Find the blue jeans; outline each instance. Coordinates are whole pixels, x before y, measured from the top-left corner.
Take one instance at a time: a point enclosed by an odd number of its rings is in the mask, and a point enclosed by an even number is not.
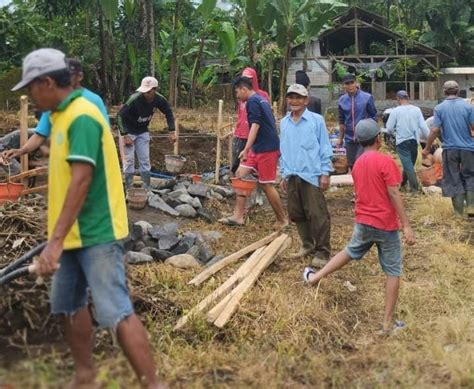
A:
[[[125,274],[124,249],[122,242],[116,241],[83,248],[64,251],[60,259],[60,266],[53,277],[50,297],[51,303],[51,313],[56,314],[62,314],[71,315],[87,305],[88,289],[91,293],[94,306],[95,318],[101,328],[113,328],[123,319],[134,313],[126,283]]]
[[[400,238],[398,230],[392,231],[385,231],[368,225],[355,223],[351,240],[345,249],[348,255],[355,260],[360,260],[370,249],[375,244],[377,247],[380,263],[384,272],[390,276],[400,276],[402,269],[402,255]]]
[[[417,140],[411,139],[401,143],[396,146],[396,150],[402,164],[403,170],[403,177],[402,186],[405,186],[407,181],[408,181],[411,191],[418,191],[418,183],[414,167],[417,159],[418,153],[418,145]]]
[[[139,165],[139,173],[149,172],[151,169],[149,154],[150,135],[148,131],[137,135],[131,134],[126,135],[133,141],[133,145],[125,145],[124,149],[125,151],[125,162],[123,168],[124,173],[129,174],[135,174],[135,151],[136,153]]]

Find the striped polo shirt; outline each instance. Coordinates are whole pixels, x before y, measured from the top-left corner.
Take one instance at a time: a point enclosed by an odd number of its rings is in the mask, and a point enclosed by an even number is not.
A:
[[[64,241],[64,250],[75,249],[113,241],[125,238],[128,234],[128,226],[126,208],[118,157],[114,140],[108,124],[98,108],[82,96],[81,90],[75,90],[63,101],[51,115],[51,139],[48,183],[49,187],[48,200],[48,236],[51,237],[62,209],[72,177],[70,162],[81,162],[90,164],[94,167],[92,180],[86,198],[79,215]]]

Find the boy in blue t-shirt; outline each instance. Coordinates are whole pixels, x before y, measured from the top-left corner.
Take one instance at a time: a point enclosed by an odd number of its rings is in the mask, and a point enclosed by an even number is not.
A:
[[[246,108],[250,130],[246,145],[244,149],[239,156],[241,162],[236,174],[237,179],[243,177],[254,171],[258,173],[258,180],[266,196],[276,215],[277,220],[276,227],[282,227],[288,225],[288,220],[285,215],[279,194],[273,185],[276,181],[277,167],[279,156],[279,139],[277,133],[276,126],[271,107],[268,101],[254,91],[251,80],[245,77],[240,77],[235,84],[237,98],[242,101],[246,102]],[[234,226],[239,226],[244,225],[245,202],[246,200],[245,196],[237,194],[236,203],[233,215],[219,220],[223,224]]]

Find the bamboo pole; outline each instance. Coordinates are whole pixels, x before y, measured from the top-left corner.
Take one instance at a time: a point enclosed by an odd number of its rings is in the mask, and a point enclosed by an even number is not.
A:
[[[285,250],[291,243],[291,238],[284,234],[274,241],[269,247],[267,254],[260,260],[258,264],[244,280],[235,288],[227,305],[217,319],[215,320],[214,325],[220,328],[224,327],[238,307],[239,302],[248,290],[252,288],[252,287],[263,272],[276,258],[276,254],[283,246]],[[275,246],[270,250],[271,245]]]
[[[235,295],[235,291],[239,288],[242,283],[248,276],[251,272],[247,272],[247,275],[241,283],[232,291],[227,295],[213,308],[208,312],[207,317],[208,322],[214,322],[219,316],[223,311],[231,299]],[[270,250],[272,250],[272,245],[269,245],[265,247],[265,250],[260,254],[259,262],[252,267],[252,271],[259,266],[260,263]],[[288,246],[283,244],[280,247],[278,251],[274,256],[276,259]]]
[[[179,155],[179,141],[180,135],[179,126],[179,122],[177,118],[175,120],[175,132],[174,151],[174,155]]]
[[[24,146],[28,140],[28,97],[24,95],[20,97],[20,148]],[[20,157],[21,167],[21,171],[24,172],[28,171],[28,154],[25,154]],[[26,179],[25,184],[28,183]]]
[[[236,252],[228,256],[206,269],[191,280],[188,284],[192,284],[198,286],[205,281],[210,277],[228,265],[236,261],[247,254],[254,251],[263,246],[271,242],[278,236],[279,232],[274,232],[266,237]]]
[[[192,316],[193,316],[207,308],[211,303],[223,295],[229,292],[235,284],[239,282],[246,277],[254,266],[258,263],[264,250],[263,246],[254,252],[239,268],[234,274],[230,277],[220,286],[189,311],[186,315],[180,318],[174,328],[174,330],[178,330],[186,324]]]
[[[223,118],[222,119],[223,107],[223,103],[224,103],[222,99],[220,99],[219,102],[218,110],[217,131],[216,129],[217,137],[216,155],[215,176],[215,183],[218,184],[219,182],[219,174],[221,162],[221,147],[222,149],[221,142],[222,142],[221,135],[221,130]]]

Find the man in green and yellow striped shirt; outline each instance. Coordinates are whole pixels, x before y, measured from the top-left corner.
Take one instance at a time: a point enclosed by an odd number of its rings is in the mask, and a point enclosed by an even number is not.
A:
[[[129,234],[125,202],[116,147],[108,124],[97,107],[83,97],[80,90],[72,90],[70,74],[63,53],[54,49],[40,49],[32,52],[24,59],[22,80],[13,89],[27,88],[38,109],[43,111],[51,110],[51,138],[48,204],[48,242],[36,264],[37,275],[53,275],[51,293],[51,313],[64,315],[65,336],[75,363],[75,375],[70,387],[94,385],[96,373],[91,353],[93,336],[92,320],[87,305],[89,289],[95,306],[95,318],[101,327],[115,328],[118,340],[140,380],[149,388],[159,388],[151,351],[145,330],[133,310],[125,280],[124,248],[121,240]]]

